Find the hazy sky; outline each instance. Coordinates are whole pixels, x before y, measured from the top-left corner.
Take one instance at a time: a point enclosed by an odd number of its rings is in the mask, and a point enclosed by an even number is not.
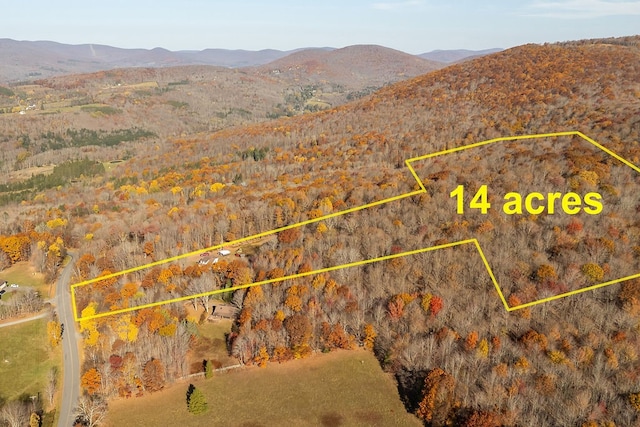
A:
[[[172,50],[196,50],[216,48],[258,50],[268,48],[287,50],[302,47],[342,47],[355,44],[377,44],[416,54],[438,49],[480,49],[496,47],[506,48],[527,43],[537,43],[640,34],[640,1],[632,0],[476,0],[385,0],[379,1],[349,0],[266,0],[260,1],[170,0],[30,0],[4,2],[0,19],[0,37],[21,40],[49,40],[72,44],[94,43],[129,48],[145,48],[162,47]]]

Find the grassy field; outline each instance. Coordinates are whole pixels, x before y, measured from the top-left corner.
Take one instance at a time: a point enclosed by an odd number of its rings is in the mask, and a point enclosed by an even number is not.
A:
[[[40,292],[40,294],[44,299],[48,298],[50,285],[44,283],[44,279],[42,274],[35,273],[33,266],[27,262],[18,262],[9,268],[0,272],[0,283],[6,280],[10,284],[17,283],[21,288],[26,286],[31,287],[35,290]],[[7,288],[7,292],[8,294],[12,288]]]
[[[55,365],[59,365],[60,359],[59,351],[54,355],[48,348],[48,341],[46,335],[46,319],[40,319],[13,326],[0,328],[0,397],[11,400],[25,394],[31,396],[42,392],[41,397],[45,400],[44,389],[50,368]]]
[[[90,107],[101,107],[106,105],[104,104],[88,104],[72,105],[75,100],[73,99],[64,100],[55,102],[50,102],[45,104],[45,109],[33,111],[33,114],[70,113],[75,113],[82,112],[83,108]]]
[[[237,360],[229,356],[226,347],[226,339],[225,334],[231,331],[232,320],[220,320],[215,322],[206,322],[198,326],[200,334],[194,346],[193,351],[190,357],[191,372],[202,372],[202,361],[205,359],[212,361],[214,367],[218,368],[238,364]]]
[[[359,350],[336,352],[261,368],[255,367],[216,374],[210,380],[200,379],[191,382],[203,391],[208,401],[209,412],[195,416],[187,411],[185,397],[189,383],[178,384],[163,392],[135,399],[114,401],[110,403],[108,426],[234,426],[279,426],[283,425],[300,426],[421,426],[419,419],[405,412],[392,379],[384,373],[371,353]]]
[[[9,181],[21,181],[26,180],[33,176],[38,175],[48,175],[52,173],[55,166],[53,165],[47,165],[45,166],[33,167],[22,169],[15,171],[9,172]]]
[[[18,262],[11,267],[0,272],[0,281],[6,280],[10,283],[16,283],[21,285],[37,287],[42,286],[43,282],[42,274],[33,274],[34,272],[32,265],[27,262]]]
[[[111,160],[113,161],[102,162],[103,166],[105,170],[105,172],[109,172],[126,162],[123,160]]]

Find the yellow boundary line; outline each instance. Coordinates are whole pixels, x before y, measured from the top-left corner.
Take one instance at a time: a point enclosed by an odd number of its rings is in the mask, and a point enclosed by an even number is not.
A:
[[[323,221],[331,218],[425,193],[426,189],[418,176],[411,163],[435,157],[499,142],[525,140],[553,137],[570,136],[577,136],[581,138],[640,173],[640,168],[578,131],[561,132],[505,137],[496,138],[408,159],[404,162],[421,188],[418,190],[311,219],[242,238],[223,244],[213,246],[157,261],[77,283],[71,286],[71,291],[74,319],[78,321],[84,321],[187,300],[195,298],[223,293],[318,274],[392,259],[407,256],[473,243],[477,250],[505,308],[509,312],[563,298],[640,277],[640,273],[526,303],[511,307],[507,302],[484,254],[477,239],[470,239],[359,261],[349,263],[263,281],[191,295],[120,309],[95,314],[90,316],[78,317],[75,293],[76,288],[107,279],[117,277],[144,269],[164,264],[199,254],[219,249],[226,245],[232,245],[275,234],[290,229]]]
[[[361,261],[357,261],[349,263],[324,268],[307,272],[265,280],[248,284],[240,285],[176,298],[169,301],[160,301],[133,308],[128,308],[110,311],[84,317],[79,319],[83,321],[127,312],[133,309],[140,309],[163,305],[172,302],[180,302],[200,297],[214,295],[252,287],[281,282],[294,279],[325,273],[346,268],[360,266],[382,261],[429,252],[441,249],[449,248],[471,243],[477,243],[476,239],[468,239],[461,241],[455,242],[388,255]],[[499,288],[498,291],[504,301]]]

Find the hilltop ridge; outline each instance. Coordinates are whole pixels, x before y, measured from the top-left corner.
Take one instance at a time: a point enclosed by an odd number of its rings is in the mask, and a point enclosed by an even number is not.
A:
[[[6,59],[0,66],[0,83],[18,82],[71,74],[78,74],[132,67],[168,67],[190,65],[208,65],[232,68],[261,66],[299,52],[307,51],[313,54],[338,50],[348,54],[350,47],[339,49],[328,47],[317,48],[305,47],[289,50],[265,49],[256,51],[237,49],[210,48],[202,50],[188,50],[172,51],[159,47],[151,49],[128,49],[98,44],[88,44],[72,45],[50,41],[20,41],[0,37],[0,56]],[[456,51],[455,58],[489,52]],[[439,55],[446,55],[447,51],[443,51]],[[342,60],[348,60],[343,54]]]
[[[224,298],[240,310],[225,338],[225,357],[261,366],[339,349],[366,348],[395,380],[405,408],[428,424],[508,426],[638,424],[640,315],[640,226],[638,196],[640,175],[617,157],[640,164],[640,35],[622,38],[524,45],[387,83],[370,91],[341,63],[341,57],[401,58],[408,70],[430,65],[373,45],[340,50],[301,52],[278,66],[234,69],[200,66],[119,70],[44,79],[33,84],[2,87],[1,102],[41,101],[45,106],[1,114],[4,172],[17,172],[30,162],[55,160],[57,168],[48,176],[22,176],[2,184],[7,240],[0,263],[32,257],[51,278],[67,247],[78,253],[74,283],[92,282],[77,288],[76,305],[82,316],[144,306],[131,312],[84,321],[87,369],[106,372],[104,394],[114,397],[148,393],[136,376],[122,374],[125,358],[127,372],[141,372],[152,362],[164,374],[151,385],[163,385],[203,369],[202,356],[191,351],[200,313],[211,308],[206,293],[237,287]],[[512,307],[593,286],[609,285],[512,312],[505,311],[485,265],[495,272],[505,298]],[[200,262],[200,252],[270,230],[273,238],[247,242],[235,253]],[[509,193],[537,196],[535,208],[508,213],[500,207]],[[588,197],[598,195],[600,211],[585,212],[569,202],[552,211],[546,201]],[[372,71],[389,79],[405,72],[386,64]],[[473,148],[430,159],[424,155],[481,142]],[[483,261],[474,245],[450,245],[476,238],[488,257]],[[462,187],[465,212],[459,213],[454,191]],[[275,283],[276,279],[323,269],[321,273]],[[547,134],[527,141],[508,137]],[[379,262],[356,266],[357,261],[384,258]],[[412,174],[404,162],[417,157]],[[195,295],[198,299],[162,304]],[[575,130],[597,142],[590,145]],[[485,213],[475,204],[492,205]],[[342,100],[331,105],[328,94]],[[417,254],[416,249],[442,248]]]

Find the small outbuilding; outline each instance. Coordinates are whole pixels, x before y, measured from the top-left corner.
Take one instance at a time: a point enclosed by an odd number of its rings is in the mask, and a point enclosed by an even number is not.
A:
[[[209,320],[224,319],[235,319],[239,311],[237,307],[230,305],[216,305],[212,307],[212,311],[208,318]]]

